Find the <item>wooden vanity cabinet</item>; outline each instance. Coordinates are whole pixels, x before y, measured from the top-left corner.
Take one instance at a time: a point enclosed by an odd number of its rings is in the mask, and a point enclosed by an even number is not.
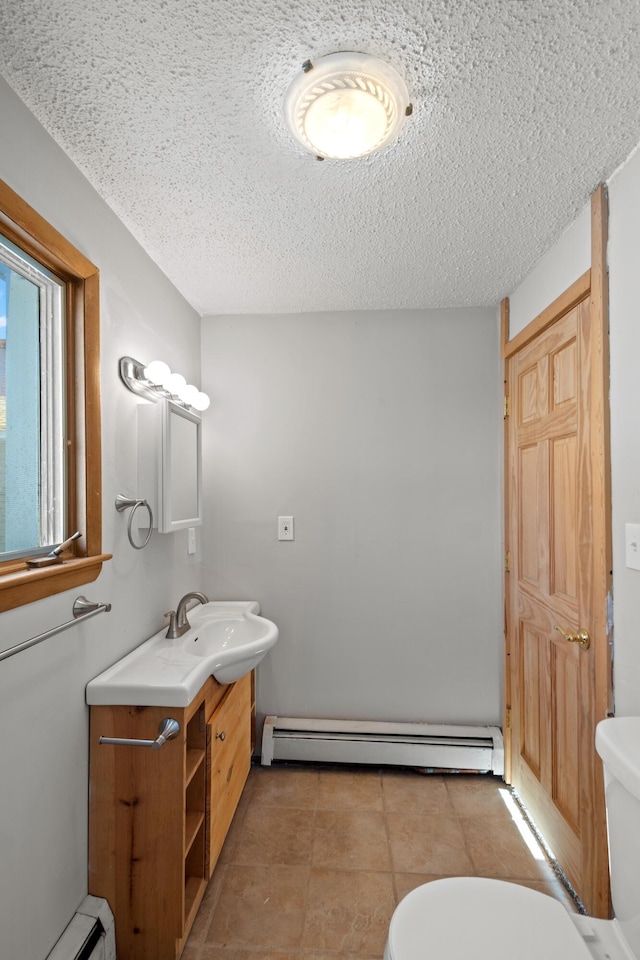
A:
[[[252,676],[248,675],[226,687],[209,678],[189,707],[91,706],[90,721],[89,892],[107,900],[114,914],[118,960],[178,960],[228,831],[250,769],[252,746]],[[159,749],[99,743],[99,736],[152,740],[157,737],[160,722],[168,716],[179,722],[180,734]]]
[[[207,723],[207,755],[209,767],[207,778],[209,785],[207,817],[207,860],[209,875],[213,872],[243,790],[251,760],[252,745],[251,740],[251,683],[249,675],[237,682],[233,697],[225,699],[214,712]]]

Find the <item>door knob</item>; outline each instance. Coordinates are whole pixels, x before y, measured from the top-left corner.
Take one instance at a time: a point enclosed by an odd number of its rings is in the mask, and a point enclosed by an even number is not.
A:
[[[577,643],[585,650],[589,649],[590,645],[590,638],[588,632],[583,629],[579,629],[575,634],[558,625],[554,625],[554,629],[560,633],[566,641],[573,643]]]

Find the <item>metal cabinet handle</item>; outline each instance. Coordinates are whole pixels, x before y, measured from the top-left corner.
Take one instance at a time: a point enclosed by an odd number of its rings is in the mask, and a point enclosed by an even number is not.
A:
[[[220,740],[223,741],[226,739],[226,733],[227,732],[223,731],[215,734],[215,738]]]
[[[590,638],[588,633],[585,629],[580,629],[575,633],[571,633],[564,628],[555,624],[554,629],[560,633],[566,641],[573,643],[577,643],[585,650],[589,649],[590,645]]]
[[[133,739],[121,738],[113,738],[100,736],[99,740],[99,744],[107,744],[150,747],[155,750],[160,749],[167,741],[176,737],[180,730],[180,725],[175,719],[169,718],[165,718],[160,722],[159,729],[159,734],[156,740]]]

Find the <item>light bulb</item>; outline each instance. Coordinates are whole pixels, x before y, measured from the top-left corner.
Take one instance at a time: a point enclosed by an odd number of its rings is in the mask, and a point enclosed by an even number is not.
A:
[[[201,412],[209,408],[211,402],[209,397],[206,393],[202,392],[198,392],[197,396],[196,396],[191,405],[197,410]]]
[[[193,401],[198,394],[198,389],[192,384],[185,384],[179,394],[180,399],[188,406],[193,406]]]
[[[305,148],[320,158],[353,159],[368,155],[382,148],[397,136],[411,110],[407,85],[391,65],[365,54],[342,52],[327,55],[312,62],[308,61],[289,87],[285,103],[285,115],[292,133]]]
[[[309,106],[304,121],[304,131],[309,141],[319,153],[333,157],[350,158],[365,155],[374,150],[384,138],[388,125],[388,120],[385,105],[370,94],[368,90],[352,89],[337,89],[319,97]]]
[[[165,382],[171,375],[171,371],[168,365],[162,361],[158,360],[154,360],[144,368],[144,375],[145,379],[159,386],[164,386]]]
[[[180,396],[182,390],[186,384],[186,379],[180,373],[172,373],[165,381],[163,385],[171,394]]]

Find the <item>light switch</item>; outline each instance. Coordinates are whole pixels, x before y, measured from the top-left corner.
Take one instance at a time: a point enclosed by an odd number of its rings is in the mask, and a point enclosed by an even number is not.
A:
[[[278,519],[278,540],[294,540],[294,518],[291,516],[280,516]]]
[[[631,569],[640,570],[640,524],[627,523],[625,526],[626,566]]]

